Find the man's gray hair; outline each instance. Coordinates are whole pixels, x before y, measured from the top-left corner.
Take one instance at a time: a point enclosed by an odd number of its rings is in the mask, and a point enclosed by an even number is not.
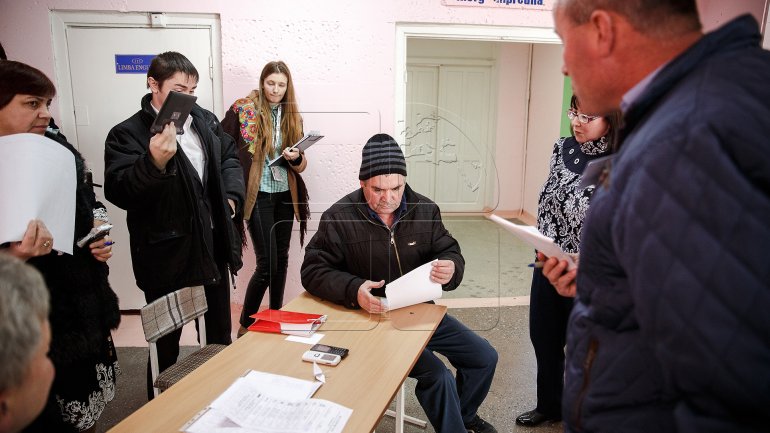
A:
[[[653,36],[667,37],[702,29],[695,0],[558,0],[557,8],[563,8],[567,16],[576,24],[583,24],[587,22],[594,10],[601,9],[615,12],[626,17],[631,25],[639,32]]]
[[[49,316],[49,294],[41,274],[31,266],[8,254],[0,252],[0,391],[11,389],[21,383],[42,337],[41,322]]]

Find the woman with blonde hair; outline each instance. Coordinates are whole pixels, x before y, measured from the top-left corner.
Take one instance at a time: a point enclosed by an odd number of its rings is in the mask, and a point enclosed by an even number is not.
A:
[[[270,288],[269,307],[276,310],[282,307],[288,264],[288,254],[294,217],[300,222],[300,239],[303,243],[309,211],[307,191],[300,174],[308,166],[304,154],[290,147],[303,137],[302,118],[298,109],[292,77],[287,65],[281,61],[272,61],[265,65],[260,75],[259,88],[252,91],[247,97],[236,100],[228,111],[222,123],[224,130],[236,140],[247,190],[243,214],[237,217],[237,223],[247,222],[257,260],[257,267],[248,284],[238,334],[243,335],[252,321],[249,316],[257,312],[267,289]],[[270,166],[268,162],[281,156],[280,163]]]

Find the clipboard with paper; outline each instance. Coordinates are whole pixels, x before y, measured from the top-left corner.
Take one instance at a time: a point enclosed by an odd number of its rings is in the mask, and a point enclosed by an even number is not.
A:
[[[568,264],[568,269],[571,270],[577,267],[577,255],[564,252],[552,239],[539,232],[536,227],[515,224],[496,215],[490,215],[489,219],[501,225],[507,230],[515,235],[520,239],[533,247],[547,256],[556,258],[560,260],[566,260]]]
[[[301,152],[305,152],[309,147],[313,145],[317,142],[324,137],[317,131],[312,131],[302,137],[297,143],[290,147],[290,149],[297,149]],[[278,157],[273,159],[269,161],[268,165],[271,167],[279,164],[284,157],[280,155]]]

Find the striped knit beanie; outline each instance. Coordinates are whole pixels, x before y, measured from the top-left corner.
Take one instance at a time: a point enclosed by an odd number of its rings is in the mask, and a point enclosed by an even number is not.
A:
[[[370,138],[363,148],[362,155],[362,161],[359,174],[359,180],[367,180],[375,176],[386,174],[398,174],[407,175],[405,158],[397,142],[390,136],[386,134],[376,134]]]

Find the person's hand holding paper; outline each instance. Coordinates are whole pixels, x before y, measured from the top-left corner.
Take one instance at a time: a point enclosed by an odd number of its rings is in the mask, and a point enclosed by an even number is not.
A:
[[[375,314],[380,314],[389,311],[382,299],[371,294],[371,290],[377,288],[381,288],[385,282],[384,280],[377,282],[367,280],[358,288],[357,301],[360,307],[370,313]]]
[[[543,262],[543,274],[560,295],[566,297],[576,297],[576,284],[577,264],[571,268],[569,263],[565,260],[546,256],[541,252],[537,252],[538,261]]]
[[[438,283],[442,285],[447,284],[451,281],[453,274],[454,276],[455,263],[451,260],[440,260],[438,259],[431,262],[432,266],[430,274],[430,278],[432,282]]]

